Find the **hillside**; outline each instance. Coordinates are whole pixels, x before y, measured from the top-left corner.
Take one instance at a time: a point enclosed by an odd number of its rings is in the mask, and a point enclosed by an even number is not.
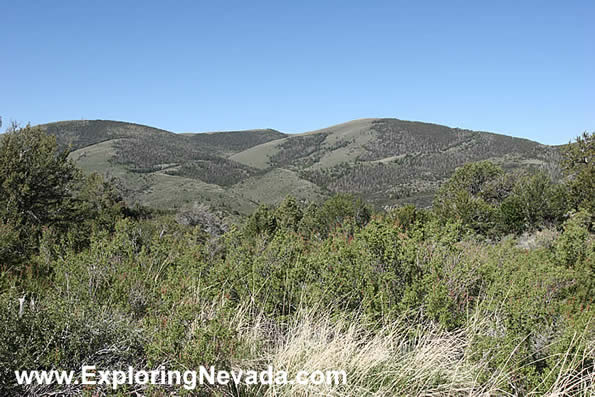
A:
[[[251,177],[261,171],[226,158],[235,153],[268,141],[281,138],[286,135],[271,129],[192,134],[179,134],[138,124],[100,120],[78,120],[46,124],[39,126],[48,133],[56,136],[60,147],[72,149],[71,156],[82,169],[88,172],[98,172],[109,177],[117,178],[127,200],[163,209],[177,209],[189,206],[196,202],[203,202],[229,213],[248,213],[256,207],[257,203],[232,191],[228,187]]]
[[[128,201],[166,209],[179,209],[197,202],[203,202],[229,213],[248,213],[260,203],[276,203],[289,193],[303,200],[318,200],[336,192],[348,192],[362,196],[381,207],[407,202],[428,206],[439,184],[450,176],[455,168],[467,162],[489,159],[508,169],[545,165],[555,159],[556,149],[527,140],[497,134],[459,129],[433,124],[392,119],[361,119],[302,134],[287,135],[273,129],[180,134],[137,124],[113,121],[95,120],[66,121],[42,125],[43,129],[56,137],[61,147],[71,147],[71,157],[86,171],[95,171],[119,179]]]
[[[545,165],[556,157],[556,149],[528,140],[490,133],[465,130],[433,124],[392,119],[362,119],[303,134],[295,135],[256,146],[231,156],[231,159],[251,167],[262,169],[281,168],[292,170],[305,179],[330,192],[347,192],[361,194],[377,204],[390,205],[400,202],[412,202],[423,205],[429,204],[437,187],[459,166],[467,162],[489,159],[508,169],[521,167]]]

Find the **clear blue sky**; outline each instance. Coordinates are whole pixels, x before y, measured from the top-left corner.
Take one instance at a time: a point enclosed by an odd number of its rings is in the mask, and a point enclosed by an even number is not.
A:
[[[595,1],[389,1],[385,2],[363,1],[186,1],[160,2],[134,1],[20,1],[0,0],[0,114],[7,125],[10,120],[35,124],[66,119],[110,119],[131,121],[179,132],[271,128],[287,132],[303,132],[362,117],[391,117],[432,122],[471,129],[499,132],[552,144],[565,143],[583,131],[595,129]]]

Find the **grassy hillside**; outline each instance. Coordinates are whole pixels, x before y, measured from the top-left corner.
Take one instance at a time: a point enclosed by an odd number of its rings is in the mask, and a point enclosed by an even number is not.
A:
[[[129,201],[162,208],[180,208],[195,202],[205,202],[218,206],[225,202],[225,209],[233,212],[248,213],[259,203],[279,203],[288,193],[305,200],[318,200],[333,193],[353,193],[366,198],[378,206],[391,206],[402,203],[411,203],[428,206],[437,188],[458,167],[467,162],[489,159],[507,169],[545,166],[556,161],[557,150],[528,140],[490,133],[465,130],[433,124],[392,119],[361,119],[302,134],[288,135],[272,129],[221,132],[177,134],[163,130],[131,123],[98,120],[92,121],[68,121],[41,125],[44,130],[56,136],[61,147],[71,146],[74,151],[72,156],[82,169],[110,175],[119,179]]]
[[[289,136],[283,139],[256,146],[231,156],[233,160],[258,168],[265,168],[273,166],[286,166],[296,163],[308,163],[320,157],[322,153],[336,152],[344,156],[333,156],[340,159],[338,163],[355,159],[360,152],[358,146],[367,143],[371,136],[370,132],[373,119],[356,120],[319,130]],[[349,146],[350,150],[338,150]],[[328,156],[322,164],[329,162]]]
[[[299,177],[295,172],[281,168],[275,168],[266,173],[246,180],[234,186],[233,191],[254,202],[269,204],[276,204],[282,201],[288,194],[298,198],[310,201],[318,201],[325,197],[326,193],[319,187],[313,183]]]
[[[201,181],[201,179],[169,174],[177,171],[173,168],[167,168],[150,172],[134,172],[126,165],[115,160],[120,140],[111,140],[76,150],[69,155],[85,172],[97,172],[110,178],[116,178],[128,202],[144,204],[157,208],[175,210],[192,206],[195,202],[208,204],[214,208],[226,210],[230,213],[238,212],[242,214],[250,213],[257,205],[256,203],[241,197],[219,185]]]

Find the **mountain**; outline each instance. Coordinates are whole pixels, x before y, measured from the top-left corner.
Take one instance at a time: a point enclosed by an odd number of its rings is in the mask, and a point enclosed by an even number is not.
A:
[[[405,121],[396,119],[362,119],[303,134],[290,136],[253,147],[231,156],[231,160],[259,169],[282,168],[295,171],[303,178],[333,192],[355,192],[377,203],[386,205],[409,201],[425,205],[429,204],[438,185],[452,174],[455,168],[467,162],[489,159],[507,168],[544,165],[555,157],[555,149],[529,140],[491,133],[466,130],[427,123]]]
[[[97,120],[66,121],[41,125],[44,130],[56,136],[60,147],[71,147],[71,158],[85,171],[95,171],[118,179],[128,200],[159,208],[179,209],[197,202],[203,202],[229,213],[249,213],[260,203],[277,203],[289,193],[303,200],[319,200],[333,193],[346,192],[357,194],[380,206],[388,206],[408,202],[427,206],[439,185],[459,166],[467,162],[489,159],[508,169],[543,166],[556,160],[557,149],[531,141],[498,134],[453,128],[434,124],[393,119],[361,119],[306,133],[289,135],[272,129],[180,134],[146,126],[124,122]]]

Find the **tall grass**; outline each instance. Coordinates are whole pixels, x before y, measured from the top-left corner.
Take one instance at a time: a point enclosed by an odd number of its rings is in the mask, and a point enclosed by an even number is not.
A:
[[[236,363],[235,368],[254,368],[272,365],[275,370],[286,370],[291,378],[300,370],[312,371],[344,370],[347,374],[347,383],[338,385],[289,384],[254,387],[225,393],[231,395],[278,396],[489,396],[543,395],[550,396],[591,396],[595,393],[593,360],[595,356],[595,341],[587,328],[583,334],[575,335],[569,349],[556,357],[558,363],[549,375],[554,381],[548,389],[520,390],[515,388],[514,380],[522,372],[506,362],[491,372],[488,377],[482,376],[490,366],[490,356],[477,360],[471,358],[474,336],[479,333],[492,332],[493,322],[481,317],[479,312],[469,317],[466,327],[451,333],[434,324],[398,320],[379,326],[369,325],[363,317],[349,318],[335,318],[330,311],[304,310],[285,328],[277,328],[261,316],[256,316],[251,324],[242,321],[237,324],[240,334],[256,346],[265,346],[252,360]],[[585,338],[589,338],[586,349],[576,349]]]

